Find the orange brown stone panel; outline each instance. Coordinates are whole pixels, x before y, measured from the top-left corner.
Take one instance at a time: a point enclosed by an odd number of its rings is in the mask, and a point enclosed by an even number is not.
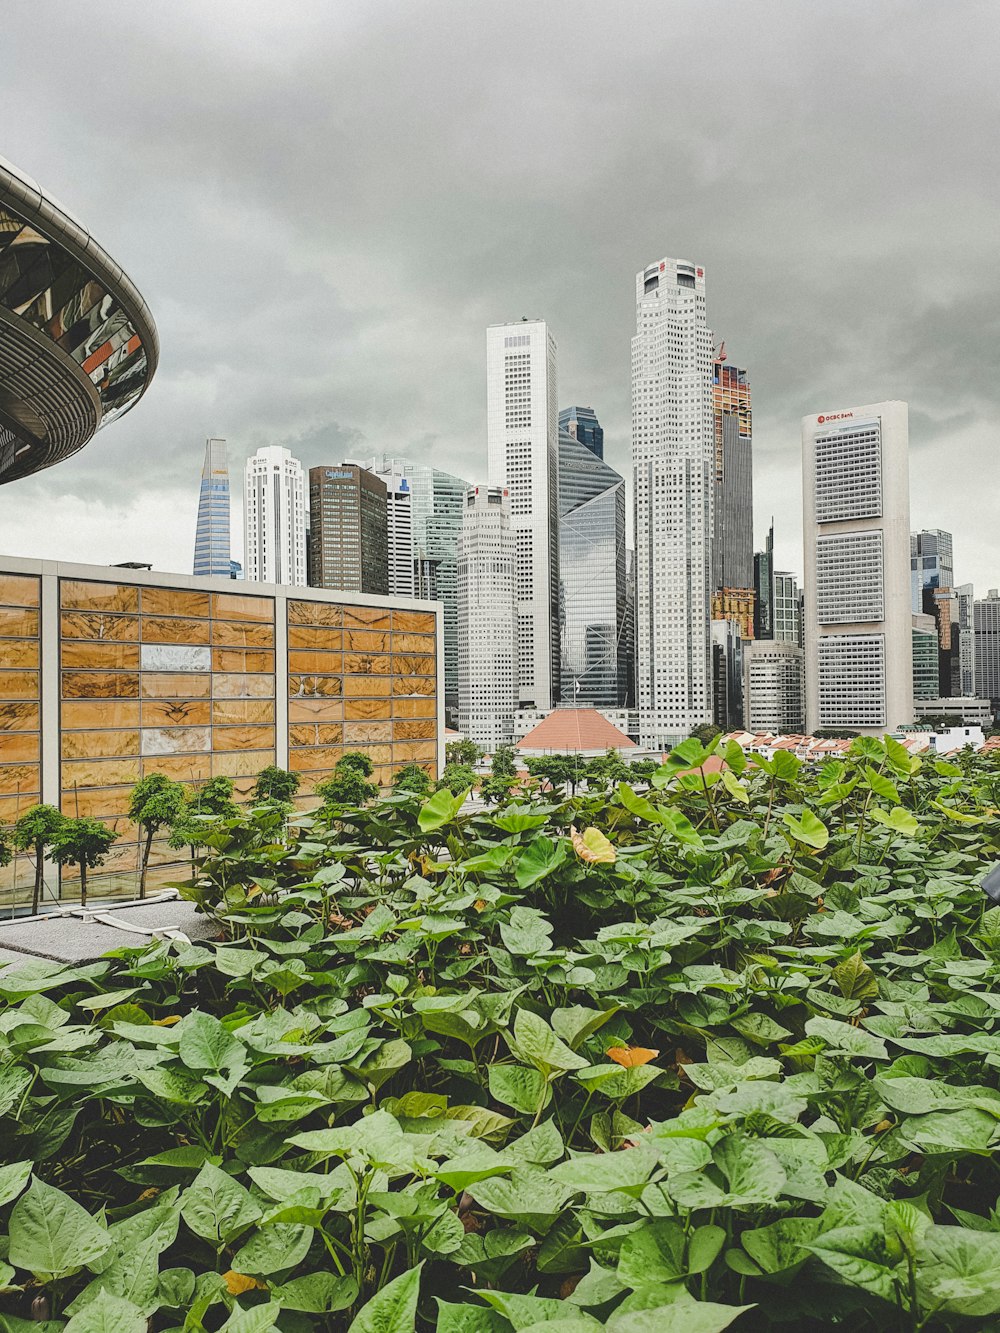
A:
[[[139,733],[137,729],[102,731],[98,730],[62,731],[62,758],[66,760],[99,757],[139,756]]]
[[[147,616],[178,616],[200,618],[207,618],[210,614],[210,595],[206,592],[186,589],[145,587],[141,589],[140,605],[142,613]]]
[[[207,700],[149,700],[143,702],[141,708],[141,718],[143,727],[169,727],[202,726],[208,725],[212,720],[212,704]]]
[[[37,731],[40,726],[40,705],[34,701],[0,702],[0,731]]]
[[[215,725],[264,724],[275,722],[275,705],[273,700],[259,700],[255,699],[239,700],[214,700],[211,706],[211,717]]]
[[[214,593],[212,597],[212,616],[218,619],[231,620],[246,620],[273,624],[275,615],[273,598],[247,595]]]
[[[0,605],[7,606],[36,607],[40,606],[40,579],[36,576],[23,576],[2,573],[0,577]]]
[[[90,702],[64,699],[61,705],[62,728],[66,729],[83,728],[130,728],[139,726],[140,716],[140,707],[138,702],[119,700],[112,701]]]
[[[0,638],[14,638],[37,637],[39,632],[39,612],[33,609],[0,607]],[[0,653],[0,661],[4,660]]]
[[[214,646],[253,648],[274,648],[274,630],[271,624],[232,621],[214,620],[211,625],[211,641]]]
[[[64,668],[139,670],[139,647],[137,643],[82,641],[78,642],[64,642],[61,646],[61,663]]]
[[[185,619],[173,617],[152,617],[147,615],[142,617],[141,634],[143,642],[191,645],[203,645],[209,643],[210,627],[208,620]]]
[[[62,671],[62,693],[64,698],[98,699],[137,698],[139,691],[139,677],[137,673]],[[3,691],[2,681],[0,683],[0,696]]]
[[[65,611],[60,616],[61,635],[63,639],[89,639],[133,642],[139,639],[139,620],[137,616]]]
[[[138,613],[139,590],[137,586],[124,584],[67,580],[61,580],[60,603],[63,609],[72,610]]]

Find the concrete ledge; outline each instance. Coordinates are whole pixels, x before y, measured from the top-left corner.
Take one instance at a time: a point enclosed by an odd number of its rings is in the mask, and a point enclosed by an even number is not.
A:
[[[13,966],[30,958],[38,958],[67,963],[92,962],[113,950],[129,947],[140,947],[157,938],[183,937],[190,941],[220,938],[219,926],[211,917],[197,913],[194,904],[172,897],[167,899],[66,909],[36,917],[24,917],[0,924],[0,966]]]

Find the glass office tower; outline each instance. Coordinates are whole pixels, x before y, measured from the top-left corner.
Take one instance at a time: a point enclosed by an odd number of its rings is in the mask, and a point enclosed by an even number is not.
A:
[[[200,576],[233,577],[230,537],[230,482],[225,439],[211,438],[206,441],[205,457],[201,479],[193,567],[193,575]]]
[[[561,654],[561,697],[564,704],[614,708],[623,706],[627,696],[625,506],[624,479],[582,442],[566,431],[559,432],[559,530]]]

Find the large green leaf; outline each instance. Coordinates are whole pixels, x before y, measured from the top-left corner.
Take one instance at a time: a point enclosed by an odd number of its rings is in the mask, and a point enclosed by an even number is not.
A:
[[[783,820],[793,839],[815,850],[821,850],[827,846],[829,839],[829,833],[826,827],[812,811],[804,809],[800,818],[788,811],[784,812]]]
[[[455,821],[469,794],[467,790],[454,795],[447,788],[441,788],[430,797],[422,806],[418,816],[418,824],[422,833],[435,832]]]
[[[971,1231],[961,1227],[934,1225],[924,1231],[919,1241],[917,1273],[918,1293],[922,1309],[980,1319],[1000,1312],[1000,1235]]]
[[[371,1298],[352,1321],[348,1333],[412,1333],[416,1326],[416,1312],[422,1264],[418,1264],[391,1281]]]
[[[258,1220],[262,1210],[246,1188],[224,1171],[210,1163],[206,1163],[192,1183],[181,1196],[181,1214],[188,1227],[197,1235],[208,1241],[218,1249],[234,1240]]]
[[[9,1227],[9,1260],[16,1268],[26,1270],[45,1281],[66,1276],[98,1259],[109,1250],[112,1241],[107,1231],[97,1223],[83,1207],[62,1191],[35,1177],[28,1189],[13,1207]]]
[[[585,1068],[589,1061],[575,1052],[557,1036],[549,1024],[531,1010],[520,1008],[516,1013],[514,1025],[514,1041],[518,1055],[532,1064],[547,1078],[556,1073]]]
[[[284,1308],[312,1313],[329,1313],[346,1309],[353,1305],[357,1297],[357,1284],[352,1276],[341,1277],[331,1272],[320,1271],[294,1278],[289,1281],[271,1288],[272,1294]]]
[[[749,1305],[735,1307],[711,1302],[689,1300],[676,1300],[673,1304],[612,1315],[606,1325],[607,1333],[720,1333],[727,1328],[743,1313],[756,1307]]]
[[[66,1333],[146,1333],[147,1319],[141,1310],[129,1301],[102,1290],[84,1308],[74,1315],[65,1326]]]
[[[515,880],[521,890],[528,888],[542,880],[555,870],[567,859],[567,841],[561,838],[556,840],[540,834],[527,846],[518,858],[514,866]]]

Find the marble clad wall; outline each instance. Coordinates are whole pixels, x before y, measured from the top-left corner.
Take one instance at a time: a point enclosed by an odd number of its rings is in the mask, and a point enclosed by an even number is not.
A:
[[[10,826],[19,815],[41,800],[40,614],[41,580],[36,576],[0,573],[0,824]],[[0,871],[0,914],[15,900],[30,899],[35,869],[25,856],[19,856]]]
[[[348,748],[368,753],[378,781],[387,785],[400,765],[416,761],[436,777],[438,757],[437,615],[433,610],[349,604],[278,594],[218,591],[214,588],[151,586],[110,577],[67,577],[62,565],[59,576],[30,574],[0,572],[0,826],[40,800],[59,801],[65,814],[97,816],[114,827],[121,837],[94,883],[93,892],[131,893],[137,878],[140,836],[126,815],[132,785],[147,773],[162,772],[194,789],[213,776],[233,777],[237,799],[247,799],[260,769],[275,762],[299,773],[304,805]],[[34,870],[22,856],[19,866],[0,872],[0,908],[29,894]],[[164,837],[154,844],[149,887],[183,873]]]

